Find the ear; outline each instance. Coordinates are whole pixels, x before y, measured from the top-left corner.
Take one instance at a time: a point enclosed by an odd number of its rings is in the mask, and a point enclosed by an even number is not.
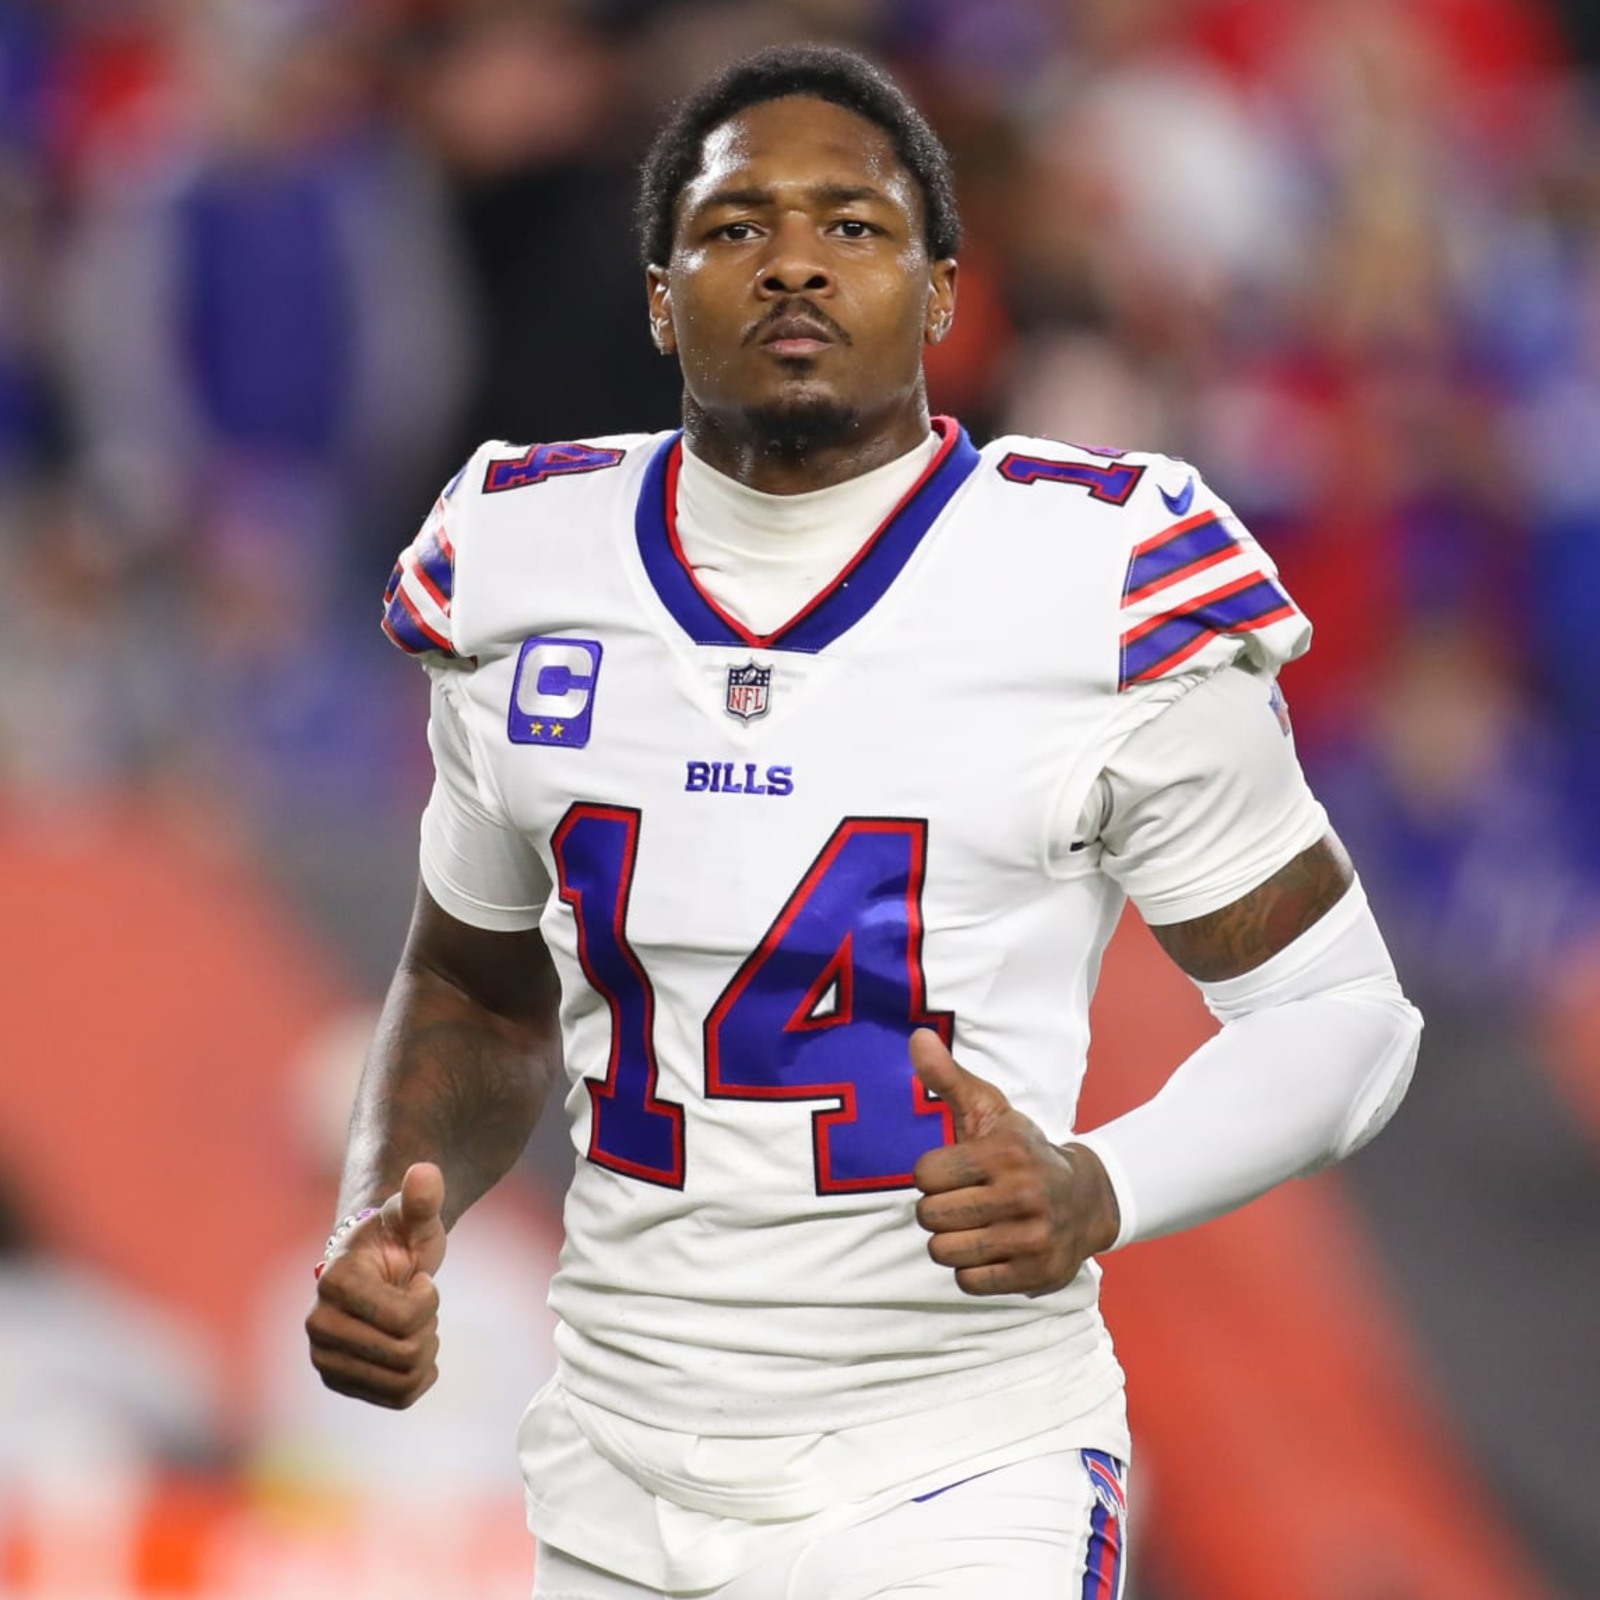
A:
[[[931,264],[929,291],[925,314],[924,341],[931,346],[943,340],[952,326],[956,307],[958,264],[954,258],[943,258]]]
[[[674,354],[676,350],[676,337],[671,315],[671,295],[667,269],[656,265],[651,265],[646,268],[648,309],[652,341],[660,355]]]

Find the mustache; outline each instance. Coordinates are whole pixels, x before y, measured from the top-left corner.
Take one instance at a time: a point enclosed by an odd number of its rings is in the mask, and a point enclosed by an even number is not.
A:
[[[848,345],[854,343],[847,331],[818,306],[804,297],[792,297],[777,304],[747,331],[742,342],[746,345],[758,342],[776,325],[800,315],[816,323],[841,344]]]

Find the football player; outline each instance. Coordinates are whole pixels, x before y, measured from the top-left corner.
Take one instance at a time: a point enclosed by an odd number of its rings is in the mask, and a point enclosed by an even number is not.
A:
[[[437,1273],[450,1225],[514,1163],[547,1098],[561,1099],[578,1155],[554,1284],[559,1372],[525,1414],[518,1441],[544,1599],[1118,1595],[1129,1445],[1121,1373],[1097,1308],[1098,1254],[1205,1220],[1348,1153],[1380,1129],[1409,1082],[1419,1031],[1349,862],[1303,779],[1279,715],[1275,678],[1311,633],[1264,551],[1189,465],[1017,436],[976,448],[955,420],[928,416],[921,359],[955,316],[960,232],[946,154],[922,117],[880,71],[847,52],[786,48],[739,63],[680,108],[645,162],[640,210],[650,334],[683,367],[682,431],[479,449],[395,567],[383,625],[429,671],[436,784],[423,820],[416,914],[357,1099],[337,1224],[307,1323],[315,1365],[331,1387],[387,1407],[411,1405],[435,1377]],[[1103,1128],[1074,1125],[1099,959],[1128,895],[1222,1024],[1154,1099]]]

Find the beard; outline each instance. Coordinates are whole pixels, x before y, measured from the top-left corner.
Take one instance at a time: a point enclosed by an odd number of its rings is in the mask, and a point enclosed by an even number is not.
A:
[[[857,409],[824,395],[770,403],[745,409],[740,420],[747,438],[768,458],[792,462],[801,460],[814,452],[838,448],[857,438],[862,421]]]

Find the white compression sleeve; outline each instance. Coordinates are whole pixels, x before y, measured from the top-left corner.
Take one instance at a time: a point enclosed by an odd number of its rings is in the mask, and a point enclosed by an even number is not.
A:
[[[1209,1008],[1223,1024],[1221,1031],[1180,1065],[1156,1097],[1075,1141],[1093,1149],[1106,1168],[1120,1207],[1121,1227],[1113,1248],[1200,1223],[1243,1204],[1282,1181],[1339,1161],[1373,1137],[1386,1123],[1410,1082],[1421,1029],[1421,1016],[1405,999],[1360,884],[1355,882],[1340,902],[1311,928],[1258,968],[1237,978],[1199,985]]]

